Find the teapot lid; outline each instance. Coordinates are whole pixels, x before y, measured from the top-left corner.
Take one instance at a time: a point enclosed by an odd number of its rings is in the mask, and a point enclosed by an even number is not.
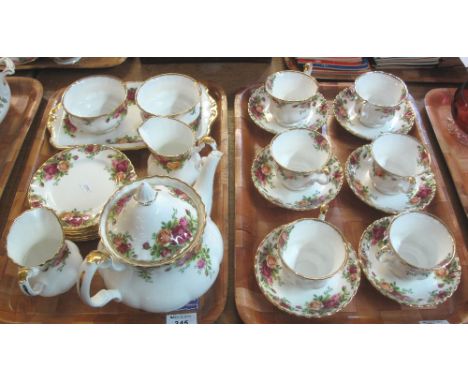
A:
[[[99,230],[102,241],[107,250],[123,261],[132,265],[144,267],[155,267],[173,263],[189,252],[195,249],[200,242],[206,222],[206,214],[205,207],[198,193],[187,184],[177,179],[161,176],[155,176],[142,179],[122,187],[109,199],[102,212]]]

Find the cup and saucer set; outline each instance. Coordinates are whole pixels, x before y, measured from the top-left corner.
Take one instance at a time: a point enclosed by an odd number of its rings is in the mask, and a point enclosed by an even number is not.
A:
[[[357,256],[350,244],[336,227],[324,220],[329,203],[339,194],[343,180],[343,171],[333,152],[329,139],[306,124],[298,126],[299,113],[286,102],[281,109],[269,92],[264,91],[268,111],[257,109],[282,128],[268,131],[277,133],[268,146],[260,150],[253,161],[251,172],[253,183],[261,195],[273,204],[287,209],[303,211],[320,208],[319,219],[301,219],[276,228],[265,237],[257,249],[254,262],[254,273],[260,289],[268,301],[281,310],[293,315],[309,318],[325,317],[344,309],[354,296],[359,286],[361,268],[373,286],[386,296],[402,304],[420,308],[432,307],[447,300],[457,289],[461,275],[460,261],[455,251],[454,239],[444,223],[434,216],[420,211],[430,204],[436,192],[436,184],[428,150],[416,139],[407,135],[414,123],[415,116],[408,99],[408,92],[403,80],[382,72],[371,72],[359,77],[353,87],[343,90],[336,98],[334,104],[335,115],[339,123],[352,134],[373,141],[353,151],[347,160],[344,173],[351,190],[363,202],[377,209],[396,216],[381,219],[371,224],[362,235]],[[310,96],[314,82],[300,81],[307,73],[288,71],[288,80],[282,82],[280,87],[272,86],[269,78],[263,88],[276,90],[275,98],[291,102]],[[254,122],[264,129],[258,122],[260,116],[252,113],[255,91],[249,101],[249,111]],[[309,115],[307,111],[302,118],[307,119]]]
[[[31,208],[16,218],[7,236],[7,252],[10,259],[19,266],[18,279],[20,289],[27,295],[49,297],[64,293],[76,284],[82,301],[92,306],[102,306],[113,299],[121,300],[128,305],[154,312],[164,312],[174,310],[201,296],[215,281],[223,254],[223,240],[216,225],[210,219],[214,176],[222,153],[217,150],[216,142],[209,136],[211,125],[217,116],[217,105],[205,86],[188,76],[170,73],[153,77],[142,83],[125,83],[112,76],[91,76],[78,80],[66,88],[60,102],[53,107],[48,122],[52,145],[64,149],[46,160],[35,172],[30,183],[27,196]],[[134,165],[122,151],[147,147],[151,152],[148,159],[148,177],[138,180]],[[90,297],[91,280],[97,268],[103,268],[101,275],[109,289],[100,291],[96,296]],[[75,242],[99,239],[104,242],[83,260]],[[213,149],[202,159],[199,153],[207,143]],[[123,230],[117,234],[109,230],[116,225]],[[133,288],[128,287],[130,279],[139,280]],[[146,258],[144,264],[134,260],[139,256]],[[135,244],[144,233],[146,242]],[[160,289],[172,293],[154,293]],[[108,253],[119,253],[116,258]],[[134,301],[142,301],[141,307]]]

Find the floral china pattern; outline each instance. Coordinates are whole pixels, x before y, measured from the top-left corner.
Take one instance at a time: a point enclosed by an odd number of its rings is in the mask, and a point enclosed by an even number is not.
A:
[[[388,244],[388,228],[392,218],[390,217],[385,217],[374,222],[365,230],[361,238],[359,246],[359,261],[366,276],[370,282],[379,292],[401,304],[419,308],[428,308],[433,307],[445,301],[454,294],[457,288],[461,278],[461,267],[457,255],[450,265],[445,269],[432,272],[428,278],[423,280],[401,280],[387,272],[383,271],[381,266],[375,255],[379,249]]]
[[[276,175],[277,169],[268,146],[258,153],[252,165],[251,172],[252,181],[259,192],[264,198],[274,204],[287,209],[304,211],[318,208],[324,204],[330,203],[334,199],[341,189],[343,183],[344,177],[342,166],[336,157],[332,156],[330,160],[327,164],[325,170],[330,175],[330,181],[328,185],[313,185],[304,190],[298,191],[291,191],[282,186]]]
[[[38,182],[41,187],[45,187],[45,183],[52,181],[54,185],[58,185],[61,179],[66,175],[67,175],[70,168],[73,167],[73,162],[79,159],[79,156],[68,151],[66,151],[58,154],[47,160],[36,173],[33,180],[34,183]]]
[[[416,182],[415,187],[410,189],[406,194],[401,193],[401,206],[397,208],[384,205],[383,199],[381,200],[383,194],[379,193],[373,186],[368,173],[377,171],[376,175],[381,175],[378,173],[379,168],[374,167],[371,155],[371,145],[364,145],[351,153],[345,165],[345,173],[347,181],[352,191],[364,202],[370,206],[385,212],[394,214],[404,211],[424,209],[432,200],[436,191],[436,183],[434,174],[431,169],[427,167],[428,171],[416,177]],[[363,173],[366,172],[367,176]]]
[[[124,154],[120,152],[116,152],[108,155],[108,158],[111,159],[111,165],[108,169],[110,175],[110,179],[113,180],[120,185],[124,185],[130,183],[136,179],[136,175],[132,165],[128,158]]]
[[[82,228],[89,227],[95,225],[96,221],[96,216],[88,211],[80,211],[76,209],[71,210],[73,211],[67,211],[61,212],[58,216],[61,222],[64,229],[69,228]]]
[[[342,272],[335,277],[337,282],[332,285],[327,285],[320,289],[310,291],[304,297],[305,290],[297,291],[302,294],[301,301],[293,302],[295,286],[288,285],[288,288],[282,289],[288,282],[283,274],[284,270],[279,259],[277,250],[279,245],[284,245],[287,241],[287,231],[283,230],[288,226],[284,226],[276,229],[268,234],[258,248],[254,262],[254,271],[257,282],[263,294],[273,305],[289,314],[309,318],[318,318],[331,315],[341,310],[349,303],[356,293],[360,283],[360,269],[353,250],[350,245],[347,245],[349,260]],[[287,292],[293,289],[290,297]]]
[[[395,109],[395,116],[396,120],[393,127],[384,126],[379,128],[369,128],[360,124],[359,119],[354,110],[358,98],[353,85],[341,91],[336,97],[333,103],[333,111],[336,119],[342,127],[352,134],[360,138],[368,140],[372,140],[382,133],[389,132],[404,134],[408,134],[415,122],[415,114],[409,101],[405,101]]]
[[[264,86],[261,86],[253,91],[248,103],[248,111],[251,118],[259,127],[271,133],[276,134],[288,129],[276,123],[274,118],[269,110],[269,101]],[[313,111],[306,121],[294,125],[294,128],[307,128],[315,130],[326,124],[328,112],[328,107],[326,99],[318,92],[307,105],[311,104]]]
[[[66,264],[66,260],[69,256],[70,254],[70,250],[67,244],[65,244],[61,249],[58,254],[51,259],[47,261],[41,266],[41,270],[42,272],[46,272],[51,269],[55,268],[56,271],[61,272],[65,266]]]
[[[151,154],[160,165],[163,169],[169,173],[173,171],[175,171],[181,168],[185,161],[190,157],[190,153],[184,154],[178,156],[173,159],[169,159],[165,156],[153,153]]]

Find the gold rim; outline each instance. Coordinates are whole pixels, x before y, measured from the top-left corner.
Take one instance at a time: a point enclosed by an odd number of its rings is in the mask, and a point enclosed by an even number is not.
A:
[[[388,235],[388,242],[392,250],[396,255],[401,262],[410,267],[417,270],[422,271],[434,271],[443,268],[452,262],[455,256],[456,250],[456,245],[453,234],[441,219],[434,215],[424,211],[405,211],[391,218],[391,220],[387,229]],[[452,251],[449,257],[447,257],[440,263],[433,267],[428,268],[420,267],[410,263],[401,257],[399,253],[393,245],[390,238],[390,232],[393,225],[396,220],[401,217],[411,213],[416,213],[428,216],[437,221],[446,229],[450,237],[452,245]]]
[[[264,151],[268,149],[269,145],[260,151],[256,156],[252,163],[251,170],[251,178],[253,183],[255,187],[262,197],[264,197],[266,200],[279,207],[295,211],[308,211],[320,208],[325,204],[331,203],[336,197],[340,191],[342,187],[344,180],[344,176],[342,176],[334,194],[334,197],[327,202],[316,207],[312,208],[308,207],[298,208],[287,205],[279,202],[273,198],[272,198],[266,193],[257,186],[254,180],[255,175],[253,169],[254,165],[258,158]],[[338,163],[342,173],[344,175],[343,167],[336,156],[331,157]]]
[[[275,164],[282,168],[284,170],[296,173],[302,175],[307,175],[322,172],[327,165],[331,158],[332,154],[332,147],[330,142],[328,138],[322,134],[315,130],[300,128],[293,128],[286,131],[277,134],[272,140],[268,146],[272,157]],[[328,147],[327,153],[327,157],[323,165],[319,169],[307,171],[300,171],[292,170],[280,164],[273,154],[272,146],[277,139],[283,134],[289,133],[293,131],[303,131],[311,133],[322,136],[326,140]]]
[[[281,103],[289,104],[294,103],[301,103],[311,101],[313,97],[317,94],[320,87],[320,86],[317,80],[313,77],[312,76],[300,71],[292,70],[283,70],[270,74],[267,78],[264,85],[265,90],[270,97]],[[310,80],[312,80],[317,87],[315,93],[311,96],[305,99],[299,100],[287,100],[279,98],[273,95],[269,90],[266,84],[267,84],[269,78],[273,76],[282,73],[297,73],[302,75],[306,77]]]
[[[341,117],[337,114],[337,98],[343,98],[343,93],[347,90],[352,88],[355,93],[354,86],[349,87],[344,89],[337,94],[333,101],[333,105],[332,107],[333,111],[333,115],[340,125],[342,127],[351,134],[359,138],[369,141],[373,141],[374,138],[369,137],[362,134],[350,128],[345,121],[343,121]],[[399,129],[403,132],[397,132],[392,134],[400,134],[407,135],[412,129],[415,123],[416,116],[411,103],[407,98],[403,103],[407,105],[408,110],[410,110],[412,114],[411,120],[408,124],[409,127],[406,129]],[[391,133],[390,131],[386,133]]]
[[[432,201],[436,193],[437,187],[437,183],[434,172],[430,169],[427,173],[431,175],[433,180],[435,189],[430,198],[422,205],[418,207],[405,209],[404,211],[400,211],[388,208],[378,206],[366,200],[357,193],[352,185],[351,179],[351,175],[349,174],[350,160],[351,156],[358,150],[362,150],[365,146],[369,146],[371,144],[367,144],[360,147],[351,152],[345,164],[344,172],[348,184],[354,195],[360,200],[369,206],[383,212],[393,214],[395,215],[404,212],[418,211],[423,209],[427,207]]]
[[[36,265],[27,267],[23,265],[19,264],[14,260],[10,258],[11,261],[20,267],[27,268],[27,269],[36,267],[40,267],[44,265],[48,261],[54,258],[59,254],[66,244],[65,242],[66,238],[60,220],[54,210],[48,207],[42,206],[44,207],[31,208],[22,212],[20,215],[15,218],[10,226],[9,232],[13,226],[23,215],[33,213],[33,211],[42,209],[47,210],[52,213],[52,215],[56,218],[61,230],[61,243],[59,247],[55,252],[54,255],[49,258],[43,263]],[[8,240],[6,240],[5,245],[6,252],[8,252],[7,248]]]
[[[181,180],[167,176],[148,176],[139,179],[127,185],[123,186],[114,192],[109,198],[102,210],[99,225],[99,235],[104,248],[113,256],[130,265],[142,268],[156,268],[165,265],[169,265],[174,263],[184,257],[184,255],[196,249],[199,244],[201,244],[206,225],[207,218],[205,206],[201,197],[193,187]],[[190,190],[195,198],[191,197],[191,199],[195,204],[197,212],[197,216],[199,220],[198,229],[191,243],[179,253],[173,257],[165,260],[149,262],[136,260],[128,258],[120,254],[111,246],[106,234],[108,227],[107,214],[103,213],[112,206],[119,192],[124,192],[124,188],[133,186],[137,183],[140,184],[146,180],[153,179],[155,178],[161,179],[176,183],[179,182]],[[137,189],[135,188],[125,193],[126,194]],[[167,183],[162,185],[167,187]]]
[[[390,73],[385,72],[381,71],[372,71],[361,74],[357,77],[354,82],[354,87],[356,88],[356,84],[358,80],[366,76],[366,75],[375,74],[382,74],[386,76],[391,77],[399,82],[403,85],[404,92],[404,96],[397,104],[390,106],[385,106],[373,103],[367,100],[360,95],[357,90],[355,90],[357,96],[363,101],[371,105],[376,107],[387,108],[394,108],[398,106],[407,99],[409,93],[406,85],[404,81],[400,78]]]
[[[304,318],[321,318],[330,316],[339,312],[345,308],[352,300],[355,296],[359,288],[361,277],[359,266],[358,257],[356,253],[355,257],[355,261],[359,271],[359,275],[356,281],[356,286],[350,295],[348,302],[338,309],[323,313],[324,314],[310,315],[303,315],[293,311],[291,311],[284,307],[279,304],[268,295],[269,294],[264,293],[264,289],[262,288],[258,273],[256,267],[258,263],[259,255],[259,249],[263,247],[270,235],[274,234],[276,230],[281,230],[286,224],[276,228],[267,234],[257,248],[255,255],[253,264],[255,279],[258,286],[264,297],[274,306],[280,310],[292,316]],[[349,256],[349,252],[353,252],[352,246],[347,242],[346,250],[347,250]]]
[[[406,176],[400,175],[392,172],[384,168],[379,162],[376,158],[374,152],[374,145],[377,140],[378,139],[384,136],[393,135],[397,135],[402,137],[409,138],[416,142],[420,146],[423,148],[428,157],[428,162],[429,162],[427,166],[430,168],[432,162],[430,154],[425,145],[420,142],[419,140],[412,136],[404,134],[398,133],[392,133],[388,132],[382,134],[373,141],[370,145],[371,151],[370,149],[372,159],[386,172],[393,176],[395,176],[404,179],[414,178],[415,177],[420,176],[428,171],[426,170],[421,172],[414,175]]]
[[[332,277],[344,268],[348,261],[349,255],[346,246],[347,241],[339,229],[334,225],[326,220],[322,220],[318,218],[301,218],[286,224],[281,228],[280,235],[287,228],[295,225],[303,221],[313,221],[322,223],[326,224],[336,231],[341,237],[344,248],[345,256],[343,261],[339,267],[336,270],[329,274],[321,277],[309,277],[297,272],[290,267],[284,259],[282,255],[282,251],[278,249],[276,250],[277,254],[280,259],[281,263],[285,266],[286,269],[302,279],[310,281],[319,281],[329,279]],[[279,241],[280,237],[278,237],[277,243],[277,249],[279,246]]]
[[[373,287],[379,291],[383,295],[388,298],[401,304],[414,308],[433,308],[443,303],[449,299],[457,290],[461,280],[461,274],[453,288],[452,292],[447,295],[446,298],[437,303],[431,304],[414,304],[401,300],[387,292],[378,285],[374,280],[368,273],[368,269],[365,265],[365,262],[369,263],[368,256],[363,256],[362,245],[364,241],[364,237],[369,230],[369,228],[377,224],[393,218],[389,216],[377,220],[372,223],[365,229],[361,235],[359,242],[357,254],[357,258],[358,262],[366,277]],[[461,267],[460,262],[457,255],[455,256],[454,261],[458,261],[458,271],[461,272]],[[366,261],[363,260],[365,257]]]
[[[200,82],[189,76],[184,74],[176,73],[165,73],[157,75],[151,77],[144,81],[142,83],[138,88],[135,95],[135,102],[139,109],[148,114],[158,117],[174,117],[191,112],[197,105],[201,103],[201,96],[202,98]],[[149,82],[157,78],[163,77],[165,76],[179,76],[184,77],[191,80],[198,89],[198,101],[193,105],[189,107],[185,110],[177,113],[168,114],[162,115],[164,114],[156,114],[148,111],[139,104],[138,97],[139,93],[142,88]]]
[[[62,105],[65,112],[71,116],[81,119],[88,120],[94,120],[98,118],[114,114],[119,108],[123,107],[127,100],[127,96],[128,90],[125,83],[119,78],[114,76],[108,75],[93,75],[84,77],[74,82],[65,88],[62,97]],[[112,111],[100,114],[100,115],[88,117],[76,115],[68,110],[65,105],[65,98],[69,90],[73,87],[77,85],[84,80],[90,79],[93,78],[109,78],[118,81],[122,86],[124,90],[124,98],[122,102],[116,107]]]
[[[37,168],[32,177],[28,187],[27,196],[28,203],[31,207],[31,201],[32,185],[35,180],[37,173],[42,170],[42,169],[49,160],[55,157],[60,154],[67,153],[73,150],[82,148],[90,145],[95,146],[100,146],[107,150],[110,150],[118,154],[121,154],[129,163],[129,172],[131,172],[132,178],[131,183],[137,179],[137,175],[134,167],[132,163],[128,157],[124,153],[117,149],[106,145],[94,144],[85,144],[83,145],[78,145],[61,151],[53,155],[47,159]],[[85,227],[78,227],[74,228],[70,227],[65,227],[61,224],[63,230],[68,234],[71,232],[80,233],[84,230],[90,229],[93,227],[89,225]],[[103,207],[99,212],[94,215],[92,224],[95,225],[99,224],[100,216],[103,210]],[[57,217],[61,223],[61,221],[56,212],[50,207],[43,206],[52,210],[57,216]],[[120,185],[117,189],[118,190],[124,185]]]

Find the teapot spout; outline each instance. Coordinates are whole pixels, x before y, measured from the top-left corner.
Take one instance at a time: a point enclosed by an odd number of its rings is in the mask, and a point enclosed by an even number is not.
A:
[[[213,196],[213,190],[214,176],[218,165],[223,153],[219,151],[214,150],[203,160],[204,162],[199,175],[194,185],[195,190],[199,193],[205,205],[206,211],[207,216],[210,216],[211,212]]]

